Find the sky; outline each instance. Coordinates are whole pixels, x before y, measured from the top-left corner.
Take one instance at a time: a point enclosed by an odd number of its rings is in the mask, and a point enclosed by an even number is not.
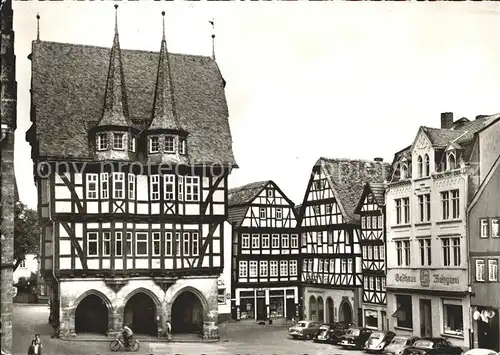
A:
[[[229,176],[229,186],[233,187],[256,181],[273,180],[296,205],[302,203],[312,167],[319,157],[366,159],[381,157],[390,163],[395,152],[412,144],[420,126],[440,127],[440,112],[454,112],[456,119],[500,112],[500,6],[492,2],[375,2],[139,2],[119,2],[118,19],[121,48],[159,51],[162,27],[161,11],[166,11],[166,34],[170,52],[211,56],[212,48],[210,19],[215,18],[215,45],[216,59],[227,85],[226,92],[235,158],[239,167]],[[31,63],[27,58],[36,35],[36,13],[40,14],[40,40],[110,47],[113,39],[114,17],[114,2],[76,2],[14,1],[15,50],[18,91],[18,121],[15,150],[15,166],[20,200],[36,209],[36,189],[33,182],[30,145],[25,141],[25,132],[29,129]]]

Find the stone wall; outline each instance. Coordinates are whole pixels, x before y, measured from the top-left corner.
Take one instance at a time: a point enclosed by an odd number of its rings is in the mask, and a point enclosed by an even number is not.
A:
[[[195,294],[199,299],[203,308],[204,333],[207,338],[217,337],[218,306],[217,299],[217,277],[195,278],[186,278],[178,279],[165,290],[150,277],[139,277],[124,280],[122,287],[113,288],[108,286],[103,279],[96,278],[92,279],[60,279],[60,286],[60,337],[69,337],[75,335],[75,313],[79,303],[88,295],[95,295],[101,297],[109,311],[108,336],[114,336],[119,332],[123,324],[125,307],[129,299],[136,294],[142,292],[149,296],[157,307],[157,325],[159,329],[164,329],[167,320],[171,320],[172,305],[176,298],[185,291],[189,291]]]

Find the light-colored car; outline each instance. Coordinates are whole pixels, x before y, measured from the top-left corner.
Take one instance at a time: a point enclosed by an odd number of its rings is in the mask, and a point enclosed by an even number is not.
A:
[[[463,355],[500,355],[496,351],[488,349],[480,348],[474,348],[476,349],[471,349],[464,353],[466,354]]]
[[[383,353],[389,355],[401,355],[405,349],[412,346],[419,338],[420,337],[412,336],[395,336],[391,342],[384,348]]]
[[[288,329],[288,334],[295,339],[312,339],[318,332],[322,324],[316,321],[300,321]]]
[[[369,353],[381,353],[387,345],[391,343],[392,339],[397,335],[391,331],[377,331],[372,333],[368,339],[365,344],[365,351]]]

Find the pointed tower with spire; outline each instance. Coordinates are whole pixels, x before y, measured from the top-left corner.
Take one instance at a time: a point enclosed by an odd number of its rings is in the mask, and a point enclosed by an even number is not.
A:
[[[186,144],[188,132],[182,128],[177,116],[171,66],[171,62],[167,47],[165,31],[165,11],[162,12],[163,22],[163,32],[159,56],[159,60],[152,115],[151,121],[148,127],[144,132],[148,161],[163,162],[175,164],[187,163],[187,149]]]
[[[136,157],[136,143],[139,130],[135,127],[129,115],[126,87],[121,53],[119,41],[117,14],[118,5],[115,5],[115,30],[113,44],[111,50],[109,66],[102,115],[99,121],[90,131],[90,140],[95,146],[95,153],[98,160],[104,160],[108,159],[119,160],[134,160]]]

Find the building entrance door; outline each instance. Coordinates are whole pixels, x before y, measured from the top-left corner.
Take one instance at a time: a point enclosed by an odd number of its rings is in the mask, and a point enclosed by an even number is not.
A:
[[[381,330],[388,330],[387,319],[386,311],[381,311]]]
[[[420,299],[420,336],[423,337],[432,337],[432,315],[431,300],[427,299]]]
[[[257,298],[257,320],[266,320],[267,316],[265,298]]]
[[[286,301],[286,319],[290,320],[293,318],[295,318],[296,310],[295,304],[293,298],[287,298]]]
[[[499,323],[498,310],[495,310],[496,315],[492,318],[488,319],[488,323],[484,322],[480,317],[477,321],[477,330],[478,344],[480,348],[490,349],[498,352],[500,347],[498,333],[499,335]],[[483,310],[478,308],[478,312],[479,311]]]

